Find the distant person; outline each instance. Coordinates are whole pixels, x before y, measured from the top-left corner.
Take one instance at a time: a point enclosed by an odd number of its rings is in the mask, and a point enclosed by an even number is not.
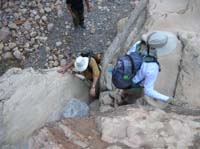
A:
[[[84,28],[86,28],[84,24],[84,9],[83,0],[66,0],[67,6],[68,9],[72,17],[75,29],[76,28],[78,27],[79,24],[82,28],[86,29]],[[86,5],[87,7],[87,11],[90,12],[90,9],[89,0],[85,0]]]
[[[57,71],[60,73],[64,73],[70,69],[74,67],[74,69],[72,71],[77,74],[79,74],[80,74],[85,77],[80,77],[80,75],[79,76],[79,78],[86,79],[92,82],[91,83],[89,94],[92,99],[97,98],[99,93],[99,85],[100,69],[98,65],[98,61],[96,57],[88,56],[79,56],[75,59],[71,59],[73,60],[67,65],[63,67],[59,70]],[[99,57],[98,57],[99,59],[101,58]]]
[[[157,55],[164,55],[176,49],[177,37],[173,34],[169,32],[156,31],[148,34],[143,35],[141,40],[137,42],[128,50],[127,55],[123,56],[118,59],[116,64],[112,72],[112,81],[115,86],[120,89],[123,89],[123,96],[131,95],[137,93],[141,88],[144,92],[145,96],[150,97],[148,101],[154,103],[150,101],[161,101],[161,103],[167,103],[163,105],[174,104],[178,103],[176,99],[160,93],[153,88],[157,79],[158,73],[159,75],[160,66],[157,60]]]

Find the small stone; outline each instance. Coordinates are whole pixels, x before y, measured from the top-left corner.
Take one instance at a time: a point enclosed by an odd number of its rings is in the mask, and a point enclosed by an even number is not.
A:
[[[15,29],[16,30],[18,28],[16,24],[12,22],[8,24],[8,27],[11,29]]]
[[[34,51],[32,50],[34,49],[29,48],[24,48],[25,51],[29,53]]]
[[[46,47],[45,49],[46,53],[49,53],[50,51],[50,47]]]
[[[3,49],[4,53],[5,52],[12,50],[7,46],[6,45]]]
[[[39,37],[39,40],[44,43],[47,41],[48,37]]]
[[[60,55],[61,51],[59,50],[55,52],[57,53],[55,54]]]
[[[53,60],[53,56],[49,56],[48,59],[49,60]]]
[[[56,59],[56,61],[54,61],[53,66],[56,67],[60,64],[59,63]]]
[[[94,26],[91,28],[91,29],[90,33],[93,34],[97,31],[96,30]]]
[[[31,29],[31,25],[29,21],[26,21],[23,25],[25,29],[29,31]]]
[[[40,18],[39,14],[38,16],[37,14],[35,17],[35,20],[39,20]]]
[[[70,25],[66,25],[66,29],[70,29],[71,28]]]
[[[106,45],[107,47],[112,43],[110,41],[107,41]]]
[[[16,47],[11,51],[15,51],[18,50],[18,47]]]
[[[19,51],[22,52],[25,50],[22,48],[20,48]]]
[[[23,55],[19,50],[15,50],[13,54],[16,59],[21,60],[22,60],[24,56]]]
[[[29,43],[25,43],[24,48],[29,48],[30,46],[30,44]]]
[[[0,41],[3,41],[7,39],[10,34],[10,32],[9,28],[5,27],[4,27],[0,29]]]
[[[49,65],[48,65],[51,69],[53,66],[54,61],[49,61]]]
[[[35,42],[35,38],[31,38],[30,43],[30,45],[33,45]]]
[[[58,59],[56,55],[53,55],[53,59],[56,60]]]
[[[51,12],[51,8],[50,7],[46,7],[45,9],[44,7],[45,12],[47,12],[47,13]]]
[[[64,55],[60,54],[59,53],[58,58],[60,60],[64,58]]]
[[[17,34],[15,30],[12,30],[12,34],[11,34],[13,38],[17,37]]]
[[[40,27],[40,30],[43,31],[44,31],[44,27]]]
[[[66,65],[67,63],[66,59],[62,59],[61,61],[60,59],[60,66],[62,66],[62,67]]]
[[[42,16],[42,20],[45,22],[47,22],[47,16]]]
[[[11,52],[7,52],[3,54],[2,57],[4,60],[14,59],[13,58],[13,56]]]
[[[46,13],[44,12],[46,11],[42,8],[38,11],[42,14]]]
[[[34,45],[33,47],[35,50],[39,48],[39,45]]]
[[[52,30],[54,26],[54,24],[52,23],[50,23],[47,25],[48,31],[52,31]]]
[[[36,37],[37,36],[37,32],[36,31],[32,31],[30,34],[31,37]]]
[[[55,48],[51,51],[54,52],[58,51],[57,50],[57,48]]]
[[[2,43],[0,43],[0,51],[2,51],[4,47],[4,44]]]
[[[57,42],[56,43],[57,48],[58,47],[62,45],[62,43],[63,42],[59,41]]]
[[[12,49],[16,47],[16,43],[12,42],[9,43],[9,48]]]
[[[24,8],[22,9],[21,10],[22,14],[26,14],[28,10]]]
[[[35,10],[30,10],[31,14],[33,15],[37,15],[39,13]]]

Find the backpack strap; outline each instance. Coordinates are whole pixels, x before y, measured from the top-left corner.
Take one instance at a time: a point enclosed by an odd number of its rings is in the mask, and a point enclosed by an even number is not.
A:
[[[149,63],[153,62],[157,63],[157,64],[159,67],[159,73],[161,71],[161,67],[159,62],[158,62],[157,58],[156,58],[152,56],[148,55],[149,56],[144,56],[143,59],[143,61]]]
[[[131,69],[132,67],[131,71],[132,73],[131,74],[133,75],[129,76],[129,79],[133,79],[132,78],[135,74],[135,65],[133,60],[131,56],[130,55],[126,55],[129,59],[131,63]]]

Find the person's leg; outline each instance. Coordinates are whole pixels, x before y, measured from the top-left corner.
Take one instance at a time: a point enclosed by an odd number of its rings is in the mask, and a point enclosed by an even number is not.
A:
[[[141,97],[143,97],[144,93],[143,95],[143,88],[133,88],[129,89],[123,90],[123,94],[122,92],[123,95],[122,95],[125,102],[129,104],[132,104],[137,102],[135,101]]]
[[[75,17],[72,17],[73,21],[74,27],[77,28],[79,24],[79,14],[77,10],[72,9],[72,10],[75,15]]]
[[[83,28],[85,28],[84,21],[84,9],[80,9],[82,10],[79,10],[79,25]]]

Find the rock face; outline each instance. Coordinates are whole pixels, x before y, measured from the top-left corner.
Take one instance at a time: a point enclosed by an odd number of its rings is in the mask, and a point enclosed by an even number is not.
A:
[[[113,149],[144,148],[195,148],[195,149],[199,147],[200,129],[199,131],[200,125],[198,121],[200,117],[190,117],[182,116],[174,114],[168,114],[160,110],[153,110],[147,109],[128,106],[118,108],[115,112],[104,113],[103,115],[99,115],[94,122],[93,118],[68,119],[64,119],[59,122],[49,124],[35,133],[29,141],[29,149],[36,149],[43,148],[47,149],[51,148],[64,149],[64,148],[71,149],[87,148],[96,149],[100,149],[104,148],[109,149]],[[96,128],[98,125],[98,129]]]
[[[11,69],[3,75],[0,79],[0,100],[3,105],[2,109],[3,115],[3,120],[0,119],[1,125],[1,129],[5,130],[3,134],[4,136],[4,142],[10,144],[18,142],[26,138],[31,135],[33,131],[44,125],[45,122],[57,120],[61,117],[62,112],[69,99],[74,98],[81,99],[87,102],[88,98],[88,88],[84,84],[84,83],[77,78],[67,73],[65,75],[57,73],[56,69],[36,71],[32,69],[26,69],[22,71],[21,69]]]
[[[150,0],[149,3],[149,18],[146,23],[144,27],[148,30],[164,30],[171,31],[176,33],[182,44],[181,50],[177,51],[177,53],[171,53],[168,55],[160,58],[162,67],[163,68],[159,76],[156,87],[162,92],[168,95],[173,95],[178,98],[183,100],[187,100],[192,105],[200,106],[200,101],[198,100],[200,96],[197,85],[200,83],[199,75],[200,71],[199,55],[200,49],[198,45],[200,35],[198,34],[200,30],[196,25],[200,23],[199,15],[200,1],[196,0],[177,0],[175,4],[173,0],[166,0],[162,1]]]
[[[109,145],[105,142],[101,140],[100,134],[97,130],[97,128],[95,122],[93,118],[82,118],[80,119],[65,119],[60,121],[60,122],[52,124],[49,124],[43,128],[37,131],[34,136],[31,137],[28,144],[29,148],[30,149],[38,149],[42,147],[42,148],[47,149],[53,148],[62,149],[79,149],[83,148],[100,149],[104,148]]]
[[[200,1],[196,0],[177,0],[175,4],[173,0],[155,1],[157,0],[149,0],[149,14],[151,18],[147,21],[148,23],[148,29],[163,29],[176,32],[179,31],[195,32],[199,33],[200,29],[198,26],[199,22],[200,24],[199,15]]]
[[[116,113],[116,111],[106,116],[99,117],[99,125],[102,135],[102,140],[111,143],[121,143],[131,148],[193,148],[198,148],[199,144],[199,132],[200,123],[197,121],[198,117],[190,117],[182,116],[174,114],[167,114],[164,112],[159,110],[155,110],[151,111],[140,108],[120,107]]]
[[[186,100],[192,104],[193,105],[200,105],[200,99],[199,101],[200,94],[199,90],[200,78],[200,49],[198,44],[200,41],[200,35],[195,33],[182,33],[181,35],[180,33],[181,40],[184,41],[184,49],[182,57],[181,68],[182,68],[179,75],[177,82],[176,93],[177,98]]]

